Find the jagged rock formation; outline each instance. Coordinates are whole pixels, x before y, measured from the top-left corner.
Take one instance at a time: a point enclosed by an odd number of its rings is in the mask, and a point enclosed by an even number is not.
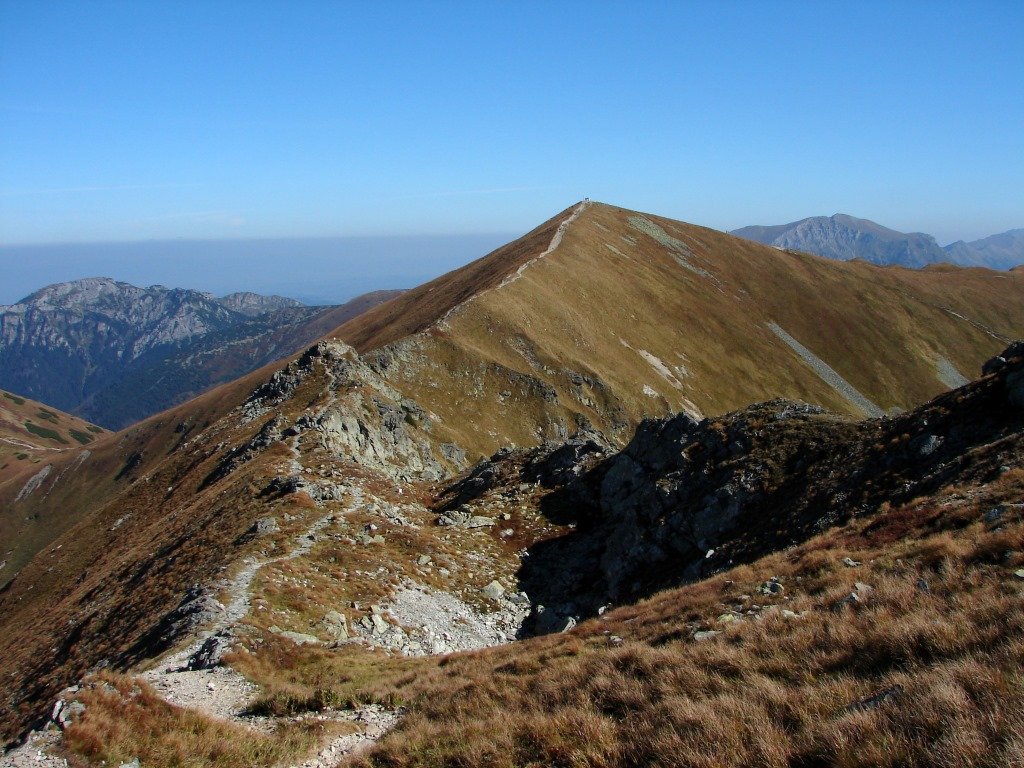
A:
[[[336,340],[322,342],[309,349],[300,358],[274,374],[267,383],[257,389],[240,407],[241,418],[250,421],[272,411],[312,377],[321,376],[325,382],[323,391],[329,398],[326,404],[312,412],[305,413],[285,428],[277,417],[262,428],[253,445],[245,446],[240,455],[252,454],[276,439],[295,437],[300,442],[311,434],[319,446],[331,454],[380,471],[398,480],[423,479],[441,479],[446,456],[434,456],[432,443],[427,438],[437,418],[389,385],[347,345]]]
[[[145,289],[104,278],[91,278],[46,287],[14,305],[0,307],[0,385],[75,413],[114,429],[121,427],[294,352],[369,305],[358,299],[344,308],[305,307],[291,299],[240,292],[219,299],[208,293],[155,286]],[[383,293],[381,301],[395,294]]]
[[[587,617],[609,603],[628,602],[668,587],[693,581],[784,548],[888,504],[898,505],[958,482],[985,482],[1019,463],[1024,441],[1024,343],[1017,342],[985,365],[985,378],[895,418],[857,422],[804,403],[776,400],[699,422],[686,414],[643,422],[625,449],[609,456],[599,443],[581,438],[528,451],[503,451],[481,463],[444,492],[442,510],[473,503],[474,509],[486,509],[488,500],[515,492],[521,483],[541,483],[550,490],[541,507],[550,518],[571,522],[577,529],[559,540],[539,543],[524,561],[519,579],[535,604],[545,605],[545,617],[534,616],[526,631],[541,632]]]

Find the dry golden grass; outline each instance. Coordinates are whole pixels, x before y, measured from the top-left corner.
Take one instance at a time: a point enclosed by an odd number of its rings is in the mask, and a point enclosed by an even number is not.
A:
[[[489,650],[429,659],[397,659],[352,649],[340,654],[282,644],[233,658],[234,665],[268,687],[260,708],[277,714],[359,701],[409,706],[409,715],[371,752],[353,761],[360,766],[1005,766],[1019,764],[1024,748],[1024,582],[1013,575],[1024,563],[1024,510],[1011,505],[1024,499],[1024,473],[1011,471],[989,486],[958,489],[879,512],[790,549],[692,585],[668,591],[587,622],[569,634],[544,637]],[[774,575],[787,587],[783,596],[759,596],[757,586]],[[858,581],[870,586],[858,604],[835,608]],[[985,521],[984,512],[1006,501],[1000,521]],[[721,615],[762,607],[739,621],[724,622]],[[694,630],[720,630],[714,639],[693,641]],[[841,564],[844,556],[862,562],[854,568]]]
[[[194,711],[169,705],[144,683],[135,679],[107,673],[98,675],[77,698],[85,705],[85,713],[65,732],[63,743],[74,765],[119,765],[137,757],[146,768],[196,768],[214,765],[229,768],[252,768],[276,766],[287,760],[302,759],[326,738],[348,728],[347,724],[325,724],[321,722],[303,721],[283,726],[270,735],[246,727],[206,717]]]
[[[409,357],[387,374],[392,383],[441,417],[455,440],[473,455],[488,455],[503,444],[529,445],[557,435],[559,423],[571,432],[582,417],[615,439],[627,439],[640,418],[696,407],[706,414],[718,414],[778,396],[819,404],[832,410],[859,415],[856,408],[821,379],[766,326],[775,321],[883,409],[915,406],[945,390],[935,368],[941,355],[970,377],[1011,339],[1024,335],[1024,276],[978,270],[915,271],[787,253],[711,230],[653,216],[645,217],[691,249],[690,263],[708,274],[703,277],[679,265],[665,246],[629,225],[634,212],[595,203],[567,229],[558,250],[534,263],[514,283],[481,293],[450,316],[445,325],[414,336]],[[355,335],[355,326],[372,318],[372,312],[338,332],[364,350],[380,346]],[[539,396],[541,382],[558,394],[557,402]]]

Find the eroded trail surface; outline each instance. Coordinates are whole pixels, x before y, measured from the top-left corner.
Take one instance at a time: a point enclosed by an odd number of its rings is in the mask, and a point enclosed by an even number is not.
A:
[[[170,704],[196,710],[208,716],[226,720],[265,732],[272,732],[290,718],[255,717],[247,711],[260,692],[259,688],[229,666],[221,663],[221,656],[237,638],[241,623],[251,610],[253,581],[261,569],[269,565],[301,557],[309,553],[322,530],[334,520],[333,512],[320,517],[307,529],[293,540],[291,548],[282,556],[260,559],[249,559],[225,585],[223,590],[229,597],[221,617],[184,649],[164,659],[156,666],[139,675]],[[400,713],[373,706],[355,709],[327,710],[313,715],[317,720],[355,724],[360,730],[336,738],[321,748],[316,756],[299,764],[296,768],[324,768],[335,765],[340,758],[378,739],[397,722]],[[362,499],[357,489],[354,498]]]

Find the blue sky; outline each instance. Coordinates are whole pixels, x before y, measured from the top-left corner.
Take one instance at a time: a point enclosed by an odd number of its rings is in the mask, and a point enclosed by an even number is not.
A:
[[[584,196],[722,229],[843,212],[950,240],[977,238],[1024,224],[1024,3],[784,3],[587,3],[51,2],[0,2],[0,244],[196,238],[263,238],[521,233]]]

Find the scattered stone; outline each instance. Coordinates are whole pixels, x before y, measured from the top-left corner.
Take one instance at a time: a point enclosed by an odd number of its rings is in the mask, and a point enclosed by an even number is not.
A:
[[[1014,575],[1017,579],[1024,580],[1024,569],[1020,569],[1015,571]]]
[[[185,669],[192,671],[209,669],[219,665],[224,654],[230,650],[233,640],[230,631],[222,630],[208,637],[200,646],[187,660]]]
[[[721,631],[710,630],[705,631],[698,631],[694,632],[693,639],[697,642],[713,638],[721,634]]]
[[[141,768],[141,764],[139,758],[135,757],[131,761],[123,763],[118,768]]]
[[[326,630],[333,638],[337,642],[341,642],[349,639],[348,625],[346,616],[334,610],[330,610],[323,618],[322,623]]]
[[[931,434],[921,435],[913,439],[910,444],[910,449],[914,451],[922,457],[927,457],[936,451],[943,444],[943,438],[939,436]]]
[[[269,535],[279,531],[279,527],[275,517],[263,517],[256,521],[251,528],[251,532],[257,536]]]
[[[617,647],[622,645],[624,641],[622,637],[615,635],[611,635],[607,638],[610,645]]]
[[[723,613],[718,617],[717,622],[724,624],[735,622],[741,620],[735,614],[729,613]]]
[[[843,598],[835,602],[831,609],[836,612],[842,611],[844,608],[863,603],[866,597],[874,589],[869,585],[860,582],[856,582],[853,591]]]
[[[374,635],[381,635],[388,631],[390,626],[379,613],[375,612],[371,614],[372,631]]]
[[[568,632],[576,626],[577,626],[577,619],[573,616],[566,616],[556,626],[555,632],[562,633]]]
[[[470,512],[463,507],[443,512],[437,519],[437,525],[451,527],[464,525],[469,521],[472,516]]]
[[[511,514],[509,513],[503,513],[499,516],[502,520],[507,521],[511,519]]]
[[[922,577],[917,579],[916,584],[916,588],[920,591],[925,593],[929,593],[931,592],[929,583]]]
[[[862,564],[858,561],[856,561],[849,557],[844,557],[842,560],[842,564],[847,567],[858,567]]]
[[[509,528],[501,531],[500,536],[503,538],[509,538],[513,536],[515,532],[514,529]]]
[[[425,566],[431,564],[432,560],[431,555],[423,554],[418,557],[417,562],[418,566]]]
[[[998,521],[1002,518],[1003,512],[1002,507],[994,507],[986,512],[984,516],[985,523],[993,523]]]
[[[51,721],[58,726],[62,731],[70,727],[85,712],[86,708],[84,704],[78,701],[66,701],[62,699],[58,699],[55,703],[51,715]]]
[[[763,583],[759,586],[758,591],[760,594],[769,596],[774,595],[782,595],[785,591],[785,589],[778,577],[772,577],[770,580]]]
[[[466,522],[465,527],[469,529],[481,528],[486,527],[490,527],[495,525],[495,521],[490,518],[482,516],[473,516]]]
[[[505,590],[501,584],[498,581],[494,580],[481,589],[485,596],[496,601],[501,599],[505,595]]]

